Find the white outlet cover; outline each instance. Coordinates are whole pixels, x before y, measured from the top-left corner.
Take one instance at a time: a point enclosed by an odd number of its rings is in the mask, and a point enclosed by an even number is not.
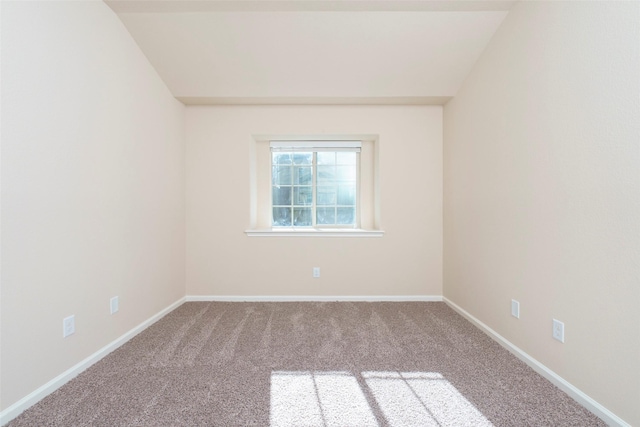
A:
[[[562,343],[564,343],[564,323],[558,320],[554,319],[553,320],[553,329],[552,334],[553,338],[561,342]]]
[[[63,338],[65,338],[69,336],[75,332],[75,321],[74,314],[63,319]]]
[[[511,315],[516,318],[519,318],[520,316],[520,311],[519,302],[517,301],[512,299],[511,302]]]
[[[313,277],[315,278],[319,278],[320,276],[320,268],[318,267],[314,267],[313,270]]]
[[[119,311],[119,299],[116,295],[116,297],[112,297],[110,300],[110,313],[113,314],[114,314]]]

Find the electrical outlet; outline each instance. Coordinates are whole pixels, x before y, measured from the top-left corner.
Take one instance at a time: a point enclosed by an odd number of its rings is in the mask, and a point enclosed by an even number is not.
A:
[[[63,338],[67,337],[75,332],[75,321],[74,314],[63,319]]]
[[[320,276],[320,268],[318,267],[314,267],[313,270],[313,277],[315,278],[319,278]]]
[[[512,299],[511,302],[511,315],[516,318],[519,318],[520,316],[520,306],[518,301]]]
[[[553,338],[561,342],[562,343],[564,343],[564,323],[555,319],[553,319],[553,333],[552,331]]]
[[[118,296],[117,296],[110,298],[110,312],[112,315],[119,311],[119,300]]]

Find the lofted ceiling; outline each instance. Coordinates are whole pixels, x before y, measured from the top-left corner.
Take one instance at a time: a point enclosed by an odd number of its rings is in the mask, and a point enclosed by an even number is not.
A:
[[[327,1],[303,0],[105,0],[119,17],[175,97],[187,104],[443,104],[454,95],[515,1],[468,0],[349,0]]]

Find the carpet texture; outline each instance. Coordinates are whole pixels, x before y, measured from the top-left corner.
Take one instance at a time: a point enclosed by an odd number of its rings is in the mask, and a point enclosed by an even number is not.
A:
[[[287,302],[281,303],[187,302],[9,423],[10,427],[29,426],[388,426],[602,426],[606,425],[443,303],[411,302]]]

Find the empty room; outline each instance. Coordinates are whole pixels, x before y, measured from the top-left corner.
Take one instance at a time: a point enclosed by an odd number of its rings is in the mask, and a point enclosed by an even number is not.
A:
[[[5,426],[640,426],[640,1],[417,0],[1,0],[0,5],[0,425]]]

